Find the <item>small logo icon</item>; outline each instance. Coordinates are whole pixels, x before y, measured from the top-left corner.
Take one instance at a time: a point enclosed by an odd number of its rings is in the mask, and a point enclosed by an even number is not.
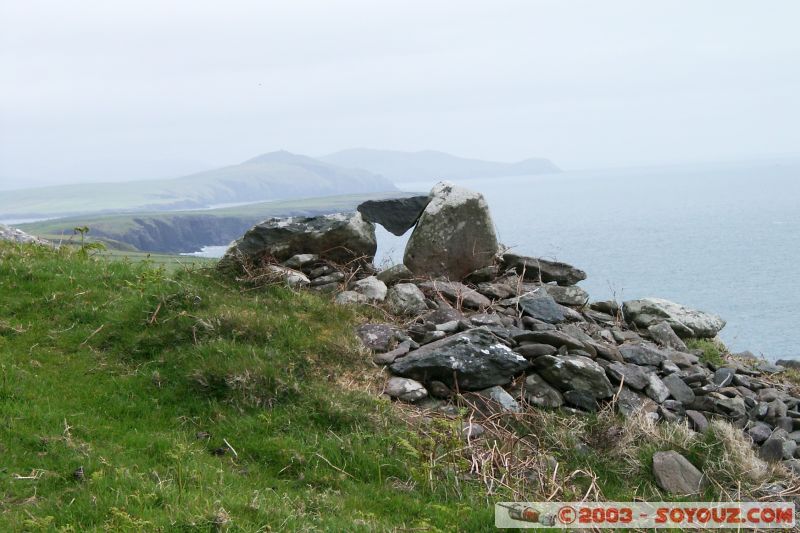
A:
[[[570,506],[564,506],[559,509],[558,513],[558,517],[560,522],[567,525],[571,524],[575,521],[576,517],[576,513],[574,508]]]

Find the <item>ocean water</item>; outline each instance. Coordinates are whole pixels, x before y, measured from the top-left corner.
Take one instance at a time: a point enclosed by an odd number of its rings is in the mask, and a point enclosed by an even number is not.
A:
[[[728,321],[720,336],[733,351],[749,350],[773,360],[784,357],[800,358],[800,323],[797,311],[800,294],[800,160],[777,162],[683,166],[561,173],[553,175],[460,181],[461,185],[483,192],[491,209],[500,240],[516,252],[568,262],[586,271],[589,277],[580,284],[596,300],[614,298],[620,301],[644,297],[661,297],[718,314]],[[379,233],[379,261],[385,264],[401,259],[406,236],[398,238],[383,231]],[[412,191],[429,190],[433,183],[400,183],[402,189]]]

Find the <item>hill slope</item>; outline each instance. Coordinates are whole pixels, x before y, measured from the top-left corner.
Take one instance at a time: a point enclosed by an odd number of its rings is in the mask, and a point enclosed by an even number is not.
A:
[[[117,183],[83,184],[10,191],[4,191],[0,198],[0,218],[24,218],[66,216],[88,213],[105,213],[122,211],[196,209],[220,204],[254,202],[331,195],[388,191],[396,190],[393,184],[384,178],[367,171],[340,167],[333,164],[286,152],[274,152],[256,157],[240,164],[169,180],[151,180]]]
[[[382,175],[395,182],[446,179],[465,179],[539,174],[561,172],[550,160],[533,158],[514,163],[504,163],[464,158],[437,151],[404,152],[400,151],[363,149],[350,149],[323,156],[321,160],[344,167],[359,168]]]

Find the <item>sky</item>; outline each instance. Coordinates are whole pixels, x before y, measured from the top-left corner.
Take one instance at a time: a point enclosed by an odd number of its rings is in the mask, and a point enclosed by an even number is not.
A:
[[[169,0],[5,0],[0,3],[0,189],[86,181],[108,181],[168,177],[233,163],[279,148],[315,156],[353,147],[411,150],[436,149],[464,156],[504,161],[546,156],[565,169],[739,159],[800,153],[800,1],[617,0],[377,1]]]

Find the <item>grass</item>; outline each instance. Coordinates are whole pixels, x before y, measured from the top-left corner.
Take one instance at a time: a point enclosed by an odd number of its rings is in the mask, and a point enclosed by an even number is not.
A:
[[[730,425],[704,436],[691,435],[685,426],[648,423],[646,419],[621,420],[609,410],[582,417],[559,411],[532,409],[479,421],[487,430],[485,437],[466,443],[460,436],[461,419],[380,399],[384,377],[355,342],[351,328],[365,317],[312,293],[237,283],[199,265],[171,265],[83,256],[76,252],[0,243],[0,508],[0,531],[494,531],[494,501],[580,500],[672,499],[659,491],[649,470],[653,452],[677,448],[713,479],[704,497],[712,499],[735,493],[738,482],[756,496],[761,482],[787,479],[785,473],[768,470],[752,481],[741,475],[748,465],[764,468]],[[470,416],[466,403],[461,405],[462,417]]]
[[[710,363],[719,366],[724,364],[723,354],[727,352],[726,348],[720,343],[714,340],[708,339],[695,339],[687,339],[686,346],[692,350],[700,350],[700,360],[703,362]]]

